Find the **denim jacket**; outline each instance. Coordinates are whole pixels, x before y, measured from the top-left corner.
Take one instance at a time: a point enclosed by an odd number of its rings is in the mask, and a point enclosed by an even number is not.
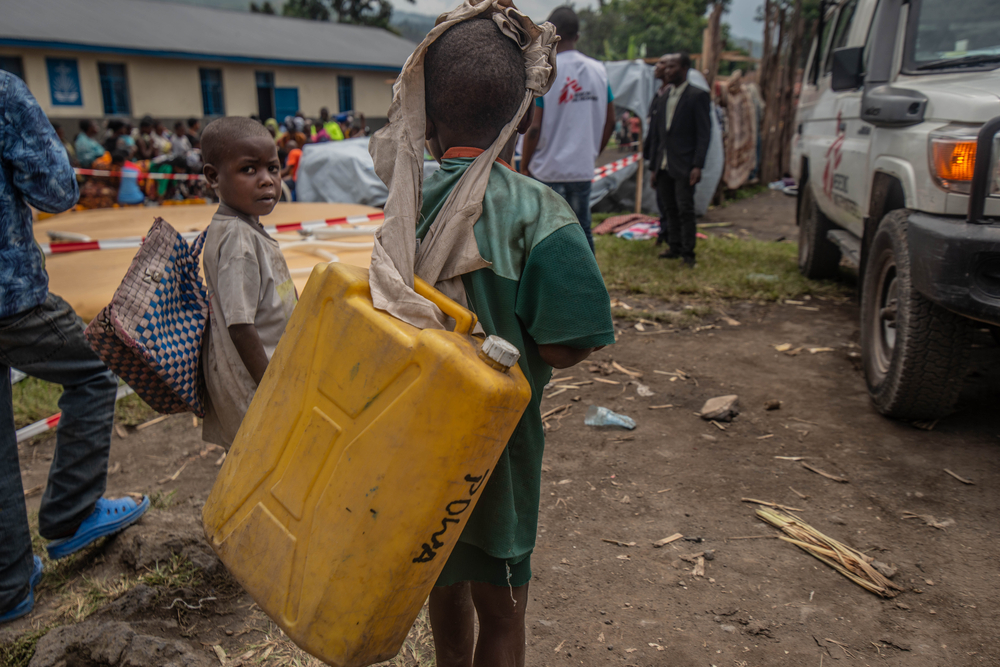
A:
[[[49,290],[44,256],[33,235],[31,205],[43,211],[53,213],[64,211],[75,205],[79,195],[78,186],[66,152],[50,123],[23,81],[10,73],[0,70],[0,318],[8,317],[28,310],[44,302]]]

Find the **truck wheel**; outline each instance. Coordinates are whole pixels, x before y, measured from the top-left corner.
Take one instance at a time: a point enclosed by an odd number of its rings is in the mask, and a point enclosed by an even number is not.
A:
[[[950,413],[958,397],[969,360],[971,344],[971,328],[967,320],[930,302],[913,287],[906,231],[909,211],[896,209],[881,220],[869,251],[862,289],[861,310],[862,361],[869,393],[876,408],[881,414],[895,418],[917,420],[937,419]]]
[[[841,258],[841,250],[827,238],[827,232],[834,228],[833,224],[822,212],[817,205],[809,183],[805,182],[800,185],[801,193],[799,204],[799,230],[798,263],[800,271],[805,277],[812,279],[827,279],[836,276]]]

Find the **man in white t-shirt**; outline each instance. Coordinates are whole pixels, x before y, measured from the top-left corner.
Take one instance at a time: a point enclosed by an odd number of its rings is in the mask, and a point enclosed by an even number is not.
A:
[[[554,10],[547,20],[555,25],[560,40],[557,45],[557,79],[547,95],[537,99],[533,122],[525,136],[520,171],[543,182],[565,198],[576,214],[592,250],[594,246],[591,234],[590,193],[596,159],[606,145],[614,129],[615,117],[612,94],[604,65],[576,50],[579,33],[579,19],[572,8],[564,6]]]

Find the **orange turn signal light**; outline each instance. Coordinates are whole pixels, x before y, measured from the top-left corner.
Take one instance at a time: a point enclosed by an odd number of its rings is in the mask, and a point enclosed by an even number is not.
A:
[[[933,161],[936,175],[939,179],[947,181],[971,181],[973,177],[977,147],[976,141],[965,141],[945,139],[936,139],[932,141],[933,153]]]

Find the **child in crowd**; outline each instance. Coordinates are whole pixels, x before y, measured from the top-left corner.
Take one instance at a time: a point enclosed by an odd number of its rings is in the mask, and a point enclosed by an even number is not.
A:
[[[211,314],[203,343],[203,364],[208,396],[203,432],[204,440],[227,447],[231,445],[297,301],[296,289],[278,243],[266,233],[258,219],[271,213],[280,195],[280,166],[274,141],[264,125],[248,118],[226,117],[208,124],[201,137],[204,175],[219,197],[220,205],[209,226],[203,255]]]
[[[532,398],[430,596],[430,617],[439,667],[524,665],[525,615],[531,556],[536,536],[544,439],[540,409],[543,388],[551,377],[553,367],[566,369],[615,340],[608,293],[581,226],[565,200],[541,183],[510,168],[514,145],[513,136],[492,168],[483,203],[483,212],[474,228],[479,254],[492,265],[462,276],[468,302],[487,334],[499,335],[521,350],[519,364],[532,388]],[[503,127],[517,114],[525,92],[526,74],[522,51],[491,19],[477,18],[454,25],[429,46],[425,57],[426,140],[442,167],[426,181],[416,236],[425,237],[451,190],[474,159],[497,140]],[[532,104],[517,129],[524,134],[532,119]],[[478,645],[474,647],[474,614],[478,614],[480,626]]]
[[[140,166],[130,160],[125,151],[116,149],[112,151],[111,160],[112,171],[121,171],[117,201],[119,205],[137,205],[144,203],[145,197],[138,183],[138,178],[141,171]]]

